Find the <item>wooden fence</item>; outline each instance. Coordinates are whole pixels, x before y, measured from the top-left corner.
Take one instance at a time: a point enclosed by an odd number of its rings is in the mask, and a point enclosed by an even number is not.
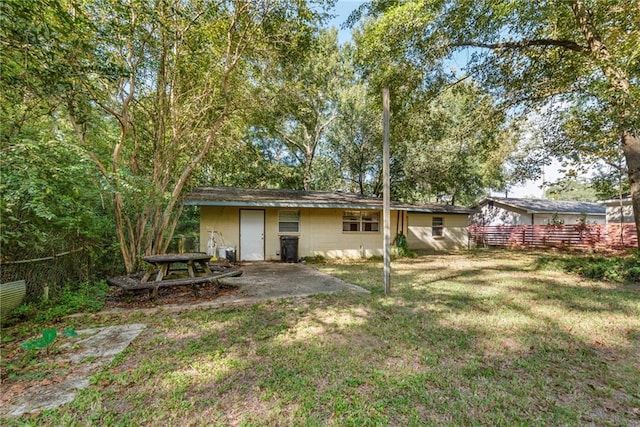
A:
[[[470,241],[477,246],[525,247],[532,248],[560,248],[590,250],[615,249],[637,247],[638,243],[635,224],[589,224],[587,225],[523,225],[501,226],[472,226],[468,227]]]

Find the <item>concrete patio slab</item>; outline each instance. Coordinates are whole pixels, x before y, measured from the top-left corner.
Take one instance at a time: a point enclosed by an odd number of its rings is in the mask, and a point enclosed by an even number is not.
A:
[[[361,294],[371,294],[368,290],[321,272],[302,263],[258,262],[242,263],[241,268],[243,272],[242,276],[221,279],[220,282],[238,287],[238,291],[231,295],[222,296],[215,301],[222,304],[230,303],[253,302],[275,299],[297,297],[304,297],[313,295],[343,292],[353,292]]]
[[[230,285],[236,287],[233,291],[225,293],[212,300],[185,304],[165,304],[151,308],[135,308],[136,312],[147,314],[152,314],[160,312],[173,313],[202,309],[254,304],[264,301],[291,298],[301,298],[319,294],[325,294],[347,292],[369,295],[370,291],[319,271],[302,263],[258,262],[246,262],[239,266],[242,271],[242,276],[220,279],[221,284]],[[127,312],[133,310],[128,308],[113,308],[101,311],[99,315]],[[70,317],[81,316],[76,314]]]

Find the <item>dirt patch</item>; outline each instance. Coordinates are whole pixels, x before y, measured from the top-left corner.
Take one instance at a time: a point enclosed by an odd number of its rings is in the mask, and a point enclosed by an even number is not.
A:
[[[135,309],[161,307],[167,305],[188,305],[216,300],[221,297],[225,297],[241,296],[242,294],[238,287],[230,285],[214,284],[199,287],[198,296],[196,296],[191,288],[187,286],[160,288],[156,297],[151,299],[151,292],[147,290],[126,291],[119,288],[111,287],[105,301],[105,310],[118,309]]]

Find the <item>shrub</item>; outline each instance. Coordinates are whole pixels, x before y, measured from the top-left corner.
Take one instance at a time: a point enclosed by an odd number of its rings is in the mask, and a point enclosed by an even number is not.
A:
[[[538,267],[551,267],[559,268],[565,271],[575,273],[587,278],[596,279],[603,279],[618,282],[634,282],[640,280],[640,256],[635,251],[631,256],[611,257],[607,257],[600,255],[583,256],[579,255],[563,256],[542,256],[537,261]]]
[[[397,248],[397,256],[402,257],[415,258],[416,254],[409,249],[407,239],[403,234],[398,234],[395,239],[394,242]]]
[[[16,310],[14,316],[24,319],[35,320],[39,322],[47,322],[58,319],[71,314],[83,312],[85,313],[96,312],[102,309],[105,305],[108,286],[105,281],[86,283],[75,285],[67,284],[58,296],[48,301],[27,304],[20,307]]]

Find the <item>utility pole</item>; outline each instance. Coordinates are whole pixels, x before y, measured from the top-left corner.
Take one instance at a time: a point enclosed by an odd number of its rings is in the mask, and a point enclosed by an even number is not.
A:
[[[390,98],[389,89],[385,87],[382,92],[383,104],[383,236],[384,258],[384,282],[385,296],[390,292],[390,236],[391,225],[390,224],[390,164],[389,159],[390,155],[389,142],[389,127],[390,105]]]

